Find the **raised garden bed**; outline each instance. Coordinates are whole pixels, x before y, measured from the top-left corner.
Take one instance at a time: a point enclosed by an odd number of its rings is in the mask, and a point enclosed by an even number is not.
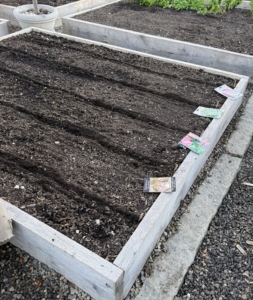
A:
[[[73,0],[41,0],[38,4],[44,4],[53,6],[57,7],[59,15],[56,21],[56,27],[62,26],[61,18],[64,16],[82,11],[88,9],[90,9],[99,4],[100,5],[105,2],[99,0],[94,2],[94,0],[81,0],[77,1]],[[15,18],[13,14],[13,9],[17,6],[26,4],[30,4],[33,2],[29,0],[19,0],[21,1],[13,0],[0,0],[0,18],[6,19],[10,21],[13,26],[19,26],[18,22]],[[111,3],[111,0],[106,0],[106,3]]]
[[[213,148],[242,101],[242,97],[234,101],[226,99],[215,92],[214,88],[225,83],[243,93],[248,81],[247,77],[179,62],[162,59],[156,60],[150,55],[136,56],[133,51],[111,47],[121,51],[86,44],[88,41],[67,36],[68,40],[53,37],[65,35],[57,34],[45,35],[38,31],[3,39],[0,45],[1,53],[1,121],[1,158],[0,162],[2,201],[14,222],[14,234],[13,243],[56,270],[97,299],[122,299],[127,294],[158,239],[175,212]],[[142,193],[143,178],[151,176],[172,176],[176,176],[177,190],[170,194],[163,193],[156,199],[156,195]],[[211,141],[204,155],[197,155],[175,146],[190,130]],[[221,107],[224,111],[221,118],[211,121],[191,114],[199,105]]]
[[[249,9],[236,9],[229,11],[225,14],[209,15],[199,15],[194,11],[177,11],[173,9],[165,9],[157,7],[147,7],[136,4],[122,1],[112,4],[103,6],[86,12],[68,16],[63,18],[63,31],[69,34],[126,48],[174,59],[181,60],[193,63],[239,73],[249,76],[253,76],[253,54],[252,49],[253,39],[252,34],[253,20]]]

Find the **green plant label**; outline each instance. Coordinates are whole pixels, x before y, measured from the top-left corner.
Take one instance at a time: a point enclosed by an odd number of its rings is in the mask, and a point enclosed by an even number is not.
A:
[[[223,111],[219,109],[209,108],[199,106],[193,113],[200,116],[211,118],[220,118],[221,115]]]
[[[207,140],[201,138],[194,134],[190,132],[179,142],[180,147],[187,148],[194,152],[198,154],[203,154],[206,148],[209,143]]]

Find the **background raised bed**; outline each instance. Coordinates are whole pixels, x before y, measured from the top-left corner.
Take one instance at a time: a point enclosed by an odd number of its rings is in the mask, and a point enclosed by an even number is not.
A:
[[[89,12],[73,15],[63,18],[63,31],[69,34],[130,49],[144,52],[160,56],[184,61],[225,70],[249,76],[253,75],[253,65],[252,48],[253,38],[251,33],[252,29],[253,21],[250,10],[239,9],[235,9],[224,14],[210,15],[199,15],[194,11],[177,11],[173,9],[165,9],[157,7],[146,7],[133,3],[119,2],[93,9]]]

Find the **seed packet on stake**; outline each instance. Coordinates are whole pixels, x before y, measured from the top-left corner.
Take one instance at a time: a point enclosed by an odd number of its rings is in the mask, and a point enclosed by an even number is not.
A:
[[[229,99],[234,100],[243,95],[243,94],[240,93],[235,91],[235,90],[231,88],[225,84],[222,85],[222,86],[215,88],[215,92],[216,91],[224,96],[228,97]]]
[[[199,106],[193,113],[200,116],[211,118],[220,118],[221,115],[223,111],[219,109],[209,108]]]
[[[144,187],[143,192],[156,193],[163,192],[167,193],[176,191],[176,178],[174,177],[164,177],[156,178],[150,177],[152,178],[144,178]]]
[[[187,148],[194,152],[198,154],[203,154],[206,148],[206,147],[209,143],[207,140],[203,139],[202,139],[196,135],[190,132],[179,142],[180,147]]]

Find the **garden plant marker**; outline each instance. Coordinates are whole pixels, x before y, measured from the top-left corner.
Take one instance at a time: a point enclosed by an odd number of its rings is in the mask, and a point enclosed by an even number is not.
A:
[[[143,192],[157,193],[162,192],[168,193],[171,192],[175,192],[176,190],[176,178],[174,177],[162,177],[158,178],[144,178],[144,187]]]
[[[235,91],[235,90],[231,88],[225,84],[222,85],[222,86],[215,88],[215,92],[216,91],[224,96],[228,97],[229,99],[234,100],[243,95],[243,94],[240,93]]]
[[[221,115],[223,111],[219,109],[209,108],[199,106],[193,113],[200,116],[211,118],[220,118]]]
[[[210,143],[207,141],[208,140],[202,139],[196,135],[190,132],[179,142],[179,145],[184,148],[187,148],[194,152],[198,154],[203,154],[206,148],[206,146]]]

